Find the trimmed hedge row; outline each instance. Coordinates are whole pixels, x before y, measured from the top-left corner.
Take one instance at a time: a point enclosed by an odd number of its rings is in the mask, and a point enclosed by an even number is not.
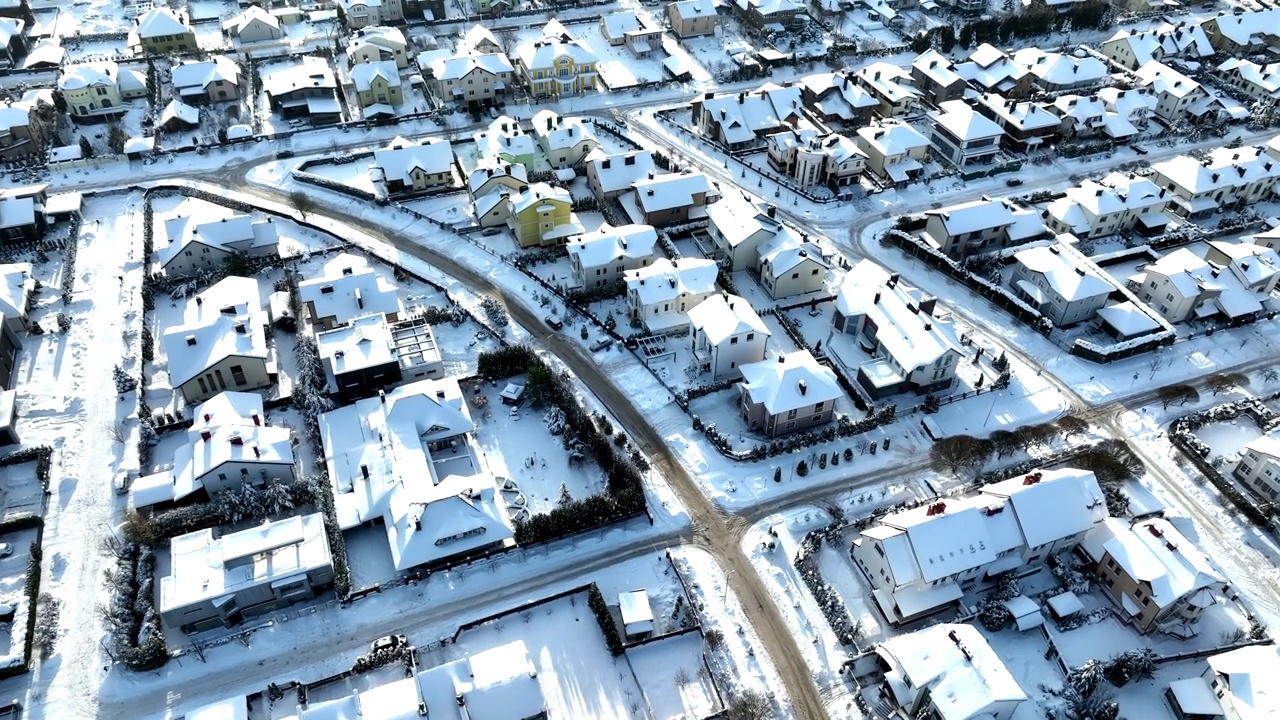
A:
[[[612,656],[617,657],[624,653],[624,644],[602,593],[596,584],[592,583],[589,587],[589,605],[605,637],[606,644]]]
[[[0,680],[24,674],[29,671],[33,653],[41,579],[42,548],[38,539],[30,545],[27,572],[24,584],[24,594],[28,601],[27,624],[24,640],[22,662],[0,670]],[[7,532],[43,526],[43,520],[37,516],[25,516],[0,525],[0,531]]]

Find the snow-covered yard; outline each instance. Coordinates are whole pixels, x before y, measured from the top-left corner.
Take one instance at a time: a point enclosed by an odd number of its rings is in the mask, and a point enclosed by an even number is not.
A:
[[[719,699],[703,658],[705,643],[700,634],[696,631],[662,639],[628,650],[626,654],[647,704],[650,716],[654,720],[677,720],[708,717],[720,708]]]
[[[25,590],[30,549],[37,536],[36,529],[27,529],[0,536],[0,541],[10,548],[9,554],[0,558],[0,604],[12,609],[12,619],[6,621],[0,631],[0,669],[22,663],[26,634],[28,613],[33,611]]]

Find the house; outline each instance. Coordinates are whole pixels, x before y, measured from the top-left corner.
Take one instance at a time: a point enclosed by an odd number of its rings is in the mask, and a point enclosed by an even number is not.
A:
[[[739,404],[743,419],[750,431],[761,433],[769,437],[777,437],[827,423],[833,418],[835,407],[844,394],[832,369],[818,363],[807,350],[800,350],[739,367],[744,381],[739,386]]]
[[[265,338],[266,317],[262,310],[262,298],[257,279],[232,276],[224,279],[188,301],[183,322],[164,330],[160,341],[167,360],[167,370],[171,386],[180,392],[188,405],[203,401],[228,389],[246,391],[269,386],[274,380],[274,367]]]
[[[860,531],[851,548],[853,559],[872,587],[872,597],[894,626],[929,616],[952,605],[966,593],[1006,572],[1044,565],[1050,557],[1072,552],[1108,517],[1104,497],[1093,473],[1072,468],[1049,471],[1040,470],[988,485],[975,494],[941,499],[917,507],[890,513]]]
[[[430,325],[420,318],[388,323],[385,313],[376,313],[356,318],[344,326],[316,333],[315,340],[325,371],[328,391],[339,403],[346,404],[406,382],[445,377],[442,356]]]
[[[481,24],[475,24],[466,31],[457,47],[460,53],[492,54],[502,52],[502,47],[497,38],[490,29]]]
[[[614,199],[631,190],[634,183],[646,179],[657,170],[651,152],[646,150],[631,151],[626,153],[610,155],[597,148],[586,157],[585,173],[588,184],[597,198],[602,201]]]
[[[13,102],[0,101],[0,158],[11,159],[27,155],[44,153],[48,146],[48,133],[51,123],[41,119],[41,112],[38,102],[17,101]]]
[[[157,54],[165,55],[198,49],[195,33],[189,22],[185,12],[176,12],[165,6],[152,8],[135,19],[135,25],[129,32],[128,45],[146,55]]]
[[[551,110],[543,110],[533,115],[532,122],[534,135],[553,169],[573,168],[580,167],[589,153],[600,145],[589,127],[581,118],[575,117],[566,118]]]
[[[672,32],[679,39],[684,39],[713,34],[718,23],[718,16],[714,0],[677,0],[666,5],[666,17]]]
[[[744,195],[731,193],[727,198],[707,208],[708,222],[707,233],[713,245],[710,249],[716,257],[729,260],[729,270],[734,271],[760,267],[760,248],[780,235],[793,236],[794,231],[782,223],[777,216],[776,206],[768,205],[758,206]]]
[[[1252,243],[1235,243],[1216,240],[1208,241],[1208,249],[1204,258],[1210,265],[1221,271],[1226,270],[1245,288],[1263,295],[1270,295],[1275,289],[1280,278],[1280,256],[1272,249]]]
[[[172,69],[171,74],[173,89],[184,103],[191,104],[237,100],[239,96],[239,66],[224,55],[216,55],[207,61],[184,61]]]
[[[708,210],[720,197],[719,187],[703,173],[686,170],[680,173],[661,174],[632,182],[632,192],[620,197],[621,204],[633,222],[658,227],[684,223],[706,217]]]
[[[334,573],[323,513],[313,513],[272,522],[215,538],[213,529],[206,529],[178,536],[170,542],[170,572],[160,579],[158,610],[165,623],[188,633],[235,625],[250,617],[276,611],[293,604],[311,599],[333,583]]]
[[[510,193],[528,185],[527,170],[523,165],[504,162],[500,160],[485,160],[476,167],[468,177],[467,190],[473,201],[486,196],[503,192]]]
[[[1150,90],[1156,100],[1155,115],[1165,122],[1171,124],[1187,118],[1193,107],[1209,98],[1209,93],[1196,81],[1160,62],[1153,60],[1139,67],[1135,72],[1139,79],[1139,86]]]
[[[357,93],[357,100],[362,109],[370,110],[376,105],[399,106],[403,101],[402,82],[395,63],[391,60],[382,62],[356,64],[351,70],[351,77]]]
[[[688,327],[688,312],[716,292],[717,268],[715,262],[701,258],[681,258],[673,261],[660,257],[648,266],[624,273],[624,281],[627,287],[628,318],[639,323],[647,333],[664,333]]]
[[[75,121],[91,121],[98,118],[108,118],[124,112],[119,66],[113,61],[78,64],[64,67],[58,79],[58,88],[67,104],[67,111]]]
[[[1280,161],[1268,155],[1263,147],[1222,147],[1211,150],[1202,161],[1190,155],[1181,155],[1152,165],[1152,182],[1169,192],[1170,198],[1169,208],[1178,215],[1189,219],[1205,217],[1221,209],[1236,205],[1248,205],[1271,198],[1274,194],[1276,180],[1280,178]]]
[[[1145,519],[1131,525],[1116,518],[1108,518],[1105,522],[1090,530],[1081,544],[1085,554],[1096,566],[1096,572],[1104,590],[1122,610],[1122,614],[1141,633],[1157,631],[1185,638],[1194,636],[1201,612],[1216,602],[1215,594],[1223,591],[1226,582],[1200,551],[1168,521],[1162,518]]]
[[[913,85],[922,92],[926,100],[936,106],[948,101],[962,98],[967,85],[965,79],[957,74],[951,61],[935,50],[931,49],[919,55],[912,61],[911,76]]]
[[[27,55],[27,41],[23,32],[26,27],[26,20],[20,18],[0,17],[0,67],[14,67],[20,59]]]
[[[600,30],[603,37],[610,46],[625,46],[635,57],[642,58],[651,56],[655,49],[661,50],[662,40],[662,28],[654,24],[647,15],[623,11],[602,16],[600,22]]]
[[[653,614],[646,591],[644,589],[619,593],[619,608],[624,630],[624,635],[628,643],[649,638],[653,635],[654,627],[654,621]]]
[[[0,241],[9,244],[19,244],[32,243],[44,237],[47,225],[43,211],[47,198],[45,185],[10,188],[0,191]]]
[[[475,427],[456,379],[420,380],[320,415],[319,424],[329,477],[333,485],[338,526],[345,531],[366,524],[383,524],[395,569],[402,572],[420,566],[435,566],[485,554],[511,543],[513,532],[497,497],[494,477],[483,473],[440,475],[446,467],[479,467],[468,440]],[[448,466],[436,464],[435,457],[454,460]]]
[[[17,364],[18,355],[23,346],[22,338],[13,329],[9,320],[6,318],[0,321],[0,386],[10,387]],[[9,417],[3,420],[3,427],[8,430],[0,430],[0,434],[5,440],[14,441],[7,444],[16,444],[20,440],[16,428],[17,413],[14,404],[16,400],[16,391],[7,389],[8,395],[0,395],[0,406],[7,410]]]
[[[1018,50],[1013,57],[1014,62],[1026,68],[1035,77],[1035,82],[1047,92],[1059,92],[1096,86],[1102,84],[1109,79],[1110,71],[1105,62],[1083,51],[1071,55],[1054,52],[1046,52],[1034,47]]]
[[[30,263],[22,262],[0,265],[0,316],[5,327],[10,331],[17,333],[26,331],[29,321],[29,306],[34,302],[35,282]],[[7,387],[8,383],[2,383],[0,387]]]
[[[1280,439],[1271,435],[1264,435],[1246,444],[1240,454],[1240,459],[1233,471],[1234,477],[1255,491],[1259,496],[1275,502],[1280,492]],[[7,308],[5,312],[7,318]]]
[[[730,150],[744,149],[760,145],[764,137],[790,127],[797,127],[801,121],[803,108],[803,94],[798,86],[788,84],[783,86],[767,83],[755,91],[716,95],[710,92],[692,102],[693,128],[705,138],[718,143]]]
[[[977,111],[1000,125],[1004,131],[1003,145],[1009,150],[1022,153],[1040,149],[1057,141],[1062,124],[1060,119],[1040,105],[1033,102],[1008,99],[993,93],[986,93],[979,98],[976,105]]]
[[[979,200],[925,212],[926,224],[922,239],[953,259],[962,260],[972,254],[1020,244],[1045,235],[1045,230],[1038,211],[1019,208],[1007,200]]]
[[[1241,647],[1206,658],[1206,666],[1201,675],[1172,682],[1164,695],[1179,720],[1260,720],[1280,714],[1280,702],[1270,690],[1270,679],[1280,673],[1280,648],[1272,644]]]
[[[569,243],[567,247],[572,278],[576,287],[586,289],[612,286],[622,282],[625,273],[645,267],[653,261],[654,249],[657,242],[657,234],[652,226],[631,224],[614,228],[605,223],[598,231],[577,238]]]
[[[802,186],[824,185],[833,189],[856,182],[864,170],[866,156],[851,139],[834,133],[821,138],[816,130],[806,129],[800,130],[788,129],[767,137],[768,159],[774,169],[794,179]]]
[[[1200,25],[1214,49],[1225,57],[1264,52],[1280,46],[1280,9],[1271,8],[1252,12],[1224,13],[1203,21]]]
[[[956,73],[981,92],[996,93],[1004,97],[1015,99],[1024,99],[1030,97],[1034,89],[1036,77],[1024,66],[1016,62],[1002,51],[987,43],[981,43],[970,55],[968,61],[955,66]]]
[[[393,323],[399,320],[402,309],[394,284],[377,273],[363,256],[343,252],[324,264],[322,276],[300,282],[298,288],[299,297],[309,323],[317,330],[329,330],[370,314],[380,314]]]
[[[1163,62],[1167,59],[1179,58],[1195,62],[1213,55],[1215,51],[1201,26],[1180,21],[1177,26],[1166,23],[1153,30],[1133,32],[1125,29],[1119,30],[1099,47],[1101,53],[1113,61],[1130,70],[1134,70],[1151,61]],[[1147,0],[1134,0],[1141,3]]]
[[[597,66],[599,59],[586,44],[572,36],[558,20],[553,19],[546,25],[542,39],[518,46],[515,65],[517,74],[533,97],[553,98],[596,90],[598,77]]]
[[[572,198],[567,190],[544,183],[535,183],[507,196],[505,201],[508,206],[506,213],[508,225],[521,248],[536,246],[552,246],[566,243],[569,239],[583,233],[583,228],[572,209]]]
[[[27,70],[56,69],[62,66],[66,57],[66,50],[62,46],[58,38],[45,38],[32,43],[21,66]]]
[[[978,112],[964,100],[949,100],[941,104],[939,112],[931,112],[933,127],[930,140],[933,147],[962,171],[975,167],[993,163],[1000,150],[1001,141],[1005,134],[1002,126]]]
[[[451,144],[446,140],[439,138],[425,138],[418,144],[397,135],[385,149],[374,150],[374,159],[371,164],[370,171],[375,183],[382,183],[389,197],[407,197],[426,191],[454,185],[454,157]]]
[[[1275,250],[1280,251],[1280,224],[1269,229],[1255,234],[1252,238],[1252,242],[1257,245]]]
[[[1171,323],[1178,323],[1202,314],[1212,314],[1215,301],[1222,296],[1224,288],[1217,274],[1209,264],[1186,248],[1182,248],[1144,266],[1144,270],[1127,278],[1127,285],[1139,298]],[[1241,298],[1243,307],[1249,312],[1261,311],[1261,306],[1250,308],[1246,298]]]
[[[852,72],[838,73],[821,73],[804,77],[800,82],[803,103],[806,109],[822,122],[841,122],[850,127],[862,127],[871,122],[873,113],[879,106],[879,101],[859,83],[854,80]]]
[[[1224,82],[1254,101],[1274,101],[1280,99],[1280,63],[1271,63],[1263,66],[1242,58],[1230,58],[1217,66],[1218,75]]]
[[[165,141],[180,145],[185,139],[177,137],[185,131],[195,130],[199,125],[200,113],[198,108],[188,105],[180,100],[174,99],[165,106],[156,122],[156,127],[168,136]],[[192,135],[192,144],[198,143],[198,138]]]
[[[1110,295],[1116,288],[1082,255],[1072,245],[1059,242],[1053,245],[1033,247],[1014,254],[1015,266],[1009,282],[1016,295],[1024,300],[1059,327],[1067,327],[1093,318],[1097,311],[1106,305]]]
[[[698,372],[711,374],[713,381],[742,377],[741,369],[747,365],[764,361],[770,333],[748,301],[738,296],[727,294],[713,294],[687,312],[693,357]]]
[[[930,141],[905,122],[894,120],[887,120],[857,130],[857,144],[867,157],[866,170],[882,184],[890,186],[898,185],[921,177],[924,171],[924,164],[930,145]]]
[[[399,28],[375,25],[360,28],[352,36],[348,43],[346,52],[352,66],[369,63],[394,62],[397,69],[406,69],[410,62],[405,36]]]
[[[348,29],[357,30],[371,25],[380,26],[388,26],[402,23],[405,18],[405,11],[402,0],[337,0],[336,5],[340,8],[339,19],[343,21]]]
[[[1084,240],[1127,232],[1148,236],[1161,233],[1170,220],[1164,211],[1169,201],[1168,192],[1145,177],[1114,172],[1098,181],[1086,179],[1080,185],[1066,189],[1063,197],[1047,205],[1045,219],[1048,229],[1058,234],[1067,233]]]
[[[875,678],[876,696],[895,720],[908,720],[914,718],[938,718],[948,720],[1009,720],[1028,697],[987,640],[972,624],[943,623],[887,639],[853,662],[855,677]]]
[[[805,4],[799,0],[732,0],[732,6],[742,19],[754,28],[758,29],[778,27],[792,31],[798,30],[803,27],[806,21]]]
[[[875,399],[911,390],[919,394],[949,388],[962,355],[961,346],[951,321],[934,316],[936,301],[904,287],[896,274],[892,275],[869,260],[862,260],[846,274],[838,289],[832,331],[826,346],[838,335],[852,336],[862,347],[871,347],[871,359],[857,362],[857,381]],[[841,360],[852,355],[837,348],[836,353]]]
[[[246,44],[281,39],[284,35],[280,21],[277,17],[257,5],[250,5],[243,12],[229,20],[225,21],[222,26],[224,33],[237,40],[242,44]]]
[[[879,104],[877,111],[881,118],[898,118],[918,110],[921,100],[921,93],[909,84],[912,78],[911,73],[893,64],[881,61],[870,64],[855,73],[854,78]]]
[[[228,208],[188,198],[178,205],[163,222],[164,236],[169,242],[156,251],[157,265],[168,276],[189,276],[214,270],[223,266],[233,257],[258,258],[278,255],[279,236],[272,218],[257,220],[248,215],[240,215]]]
[[[1146,130],[1158,104],[1158,98],[1147,88],[1137,88],[1125,89],[1114,87],[1108,87],[1100,90],[1097,94],[1099,99],[1104,102],[1109,113],[1114,113],[1122,118],[1127,118],[1138,130]]]
[[[515,120],[508,116],[503,115],[492,121],[486,130],[476,133],[473,137],[482,158],[524,165],[527,170],[534,168],[538,154],[539,147],[535,138],[523,130]]]
[[[1060,95],[1046,108],[1061,120],[1060,133],[1065,138],[1107,138],[1119,143],[1127,142],[1140,132],[1139,122],[1145,123],[1145,117],[1140,116],[1135,118],[1132,110],[1117,112],[1110,109],[1106,100],[1100,95],[1093,95],[1086,97],[1071,95]]]
[[[807,237],[798,237],[788,230],[775,235],[770,239],[758,245],[759,261],[756,271],[761,285],[775,300],[824,290],[829,266],[817,244],[808,241]]]
[[[492,104],[497,98],[504,96],[513,88],[514,68],[504,53],[479,53],[473,52],[431,62],[429,80],[437,97],[443,101],[465,102],[472,109]]]
[[[308,55],[296,58],[261,73],[261,84],[267,94],[272,108],[288,118],[309,117],[315,122],[327,122],[340,120],[341,108],[335,94],[338,87],[334,73],[328,61],[321,57]]]

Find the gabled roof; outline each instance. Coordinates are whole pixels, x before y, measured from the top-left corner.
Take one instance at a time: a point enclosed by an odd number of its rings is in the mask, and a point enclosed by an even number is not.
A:
[[[934,82],[945,87],[965,81],[955,72],[952,62],[932,48],[917,56],[912,63],[912,67],[919,70]]]
[[[938,217],[947,233],[951,237],[967,233],[1012,225],[1014,221],[1013,213],[1008,206],[997,200],[977,200],[926,212],[926,217]]]
[[[891,638],[878,645],[875,652],[887,658],[892,669],[885,677],[899,705],[910,705],[916,693],[927,688],[930,700],[944,720],[964,720],[982,717],[997,703],[1007,707],[1027,700],[1027,695],[980,632],[970,624],[939,624],[925,629]]]
[[[237,36],[246,28],[256,22],[261,22],[274,29],[279,29],[280,25],[279,19],[258,5],[249,5],[242,13],[223,23],[222,27],[226,31]]]
[[[273,97],[308,88],[321,88],[336,89],[337,83],[331,66],[324,58],[308,55],[289,62],[283,66],[277,66],[262,73],[261,82],[266,92]]]
[[[161,338],[167,360],[167,368],[171,385],[177,387],[193,379],[222,360],[232,356],[261,359],[264,363],[269,357],[263,326],[264,320],[256,311],[243,314],[220,314],[211,320],[195,324],[174,326],[165,330]]]
[[[1207,19],[1204,23],[1214,23],[1221,35],[1237,45],[1246,46],[1262,41],[1266,38],[1274,38],[1280,35],[1280,9],[1266,9],[1258,11],[1224,14]]]
[[[1207,657],[1207,663],[1214,672],[1226,680],[1222,684],[1225,695],[1221,700],[1230,702],[1240,720],[1261,720],[1280,716],[1280,693],[1276,693],[1274,679],[1280,676],[1280,647],[1273,645],[1254,645]]]
[[[158,122],[161,127],[166,126],[172,121],[176,120],[186,125],[194,126],[199,124],[199,109],[175,99],[169,102],[162,111]]]
[[[855,75],[863,85],[873,89],[891,102],[897,102],[912,98],[917,98],[921,95],[916,89],[908,84],[911,79],[910,73],[896,65],[882,61],[878,61],[859,70]]]
[[[1050,86],[1078,86],[1099,83],[1109,76],[1109,68],[1105,62],[1089,54],[1071,55],[1053,52],[1045,52],[1036,47],[1020,49],[1012,56],[1015,62],[1025,67],[1042,82]]]
[[[1029,71],[1021,65],[1015,62],[1002,51],[984,42],[971,53],[969,61],[956,66],[955,71],[965,80],[976,84],[985,89],[992,89],[1005,92],[1013,88]]]
[[[424,138],[421,143],[415,143],[397,135],[385,149],[375,150],[373,165],[381,170],[387,180],[399,180],[408,184],[412,184],[412,173],[416,170],[429,174],[447,173],[451,171],[454,158],[451,145],[448,141],[438,138]]]
[[[7,319],[27,316],[26,305],[28,298],[34,290],[35,281],[30,263],[23,262],[0,265],[0,316]]]
[[[139,37],[143,39],[192,33],[192,29],[185,21],[184,17],[166,7],[154,7],[136,19],[136,31]]]
[[[1220,189],[1243,187],[1259,182],[1280,179],[1280,161],[1267,154],[1263,148],[1245,146],[1236,148],[1220,147],[1213,150],[1202,160],[1190,155],[1181,155],[1153,165],[1157,180],[1163,183],[1168,182],[1192,196],[1200,195]]]
[[[719,124],[727,142],[733,143],[750,141],[758,133],[778,128],[789,122],[796,121],[800,118],[803,107],[803,94],[799,86],[782,87],[771,83],[767,83],[755,91],[717,95],[700,101],[705,112]]]
[[[516,181],[518,185],[528,184],[527,175],[527,170],[524,165],[517,163],[510,163],[494,159],[486,159],[479,164],[468,177],[468,191],[473,194],[479,191],[492,179],[497,178],[508,177]]]
[[[518,158],[535,153],[537,149],[537,143],[533,136],[523,131],[515,120],[508,116],[503,115],[493,120],[484,131],[476,133],[473,137],[483,157],[490,158],[497,158],[503,154]]]
[[[847,317],[866,315],[875,321],[877,328],[877,342],[896,362],[909,371],[932,363],[948,352],[959,352],[959,343],[951,323],[920,311],[918,298],[899,282],[894,281],[885,269],[865,258],[847,272],[837,291],[836,306],[838,312]]]
[[[1151,88],[1155,93],[1168,94],[1180,98],[1197,91],[1203,91],[1199,83],[1174,69],[1157,61],[1151,61],[1138,68],[1135,72],[1139,79],[1142,86]]]
[[[1093,472],[1071,468],[1057,470],[1044,470],[1024,476],[1018,476],[982,487],[982,494],[1008,500],[1016,516],[1028,548],[1037,548],[1083,533],[1107,518],[1107,508],[1103,494]]]
[[[716,188],[705,174],[698,172],[693,173],[663,174],[654,177],[635,181],[632,185],[635,191],[635,202],[646,213],[655,212],[694,205],[696,194],[704,194],[709,197],[719,194]]]
[[[1252,86],[1262,93],[1273,98],[1280,98],[1280,63],[1273,63],[1263,66],[1241,58],[1230,58],[1219,65],[1217,69],[1219,73],[1226,74],[1234,73],[1244,82]]]
[[[449,81],[463,78],[474,71],[480,71],[495,75],[513,72],[513,67],[505,54],[501,53],[486,54],[471,52],[436,61],[431,63],[432,74],[440,81]]]
[[[465,33],[459,46],[460,52],[467,52],[479,49],[482,47],[491,47],[497,49],[501,47],[496,37],[489,28],[477,23],[469,28]]]
[[[633,183],[646,178],[656,170],[652,153],[646,150],[631,151],[623,154],[608,154],[598,147],[586,156],[587,173],[596,177],[602,193],[618,192],[631,187]]]
[[[857,135],[863,143],[878,150],[880,154],[886,157],[909,153],[911,150],[929,146],[929,140],[908,124],[897,121],[884,121],[879,124],[861,128],[857,131]]]
[[[1000,125],[979,113],[964,100],[950,100],[940,104],[941,113],[931,113],[935,124],[942,127],[958,139],[965,142],[986,138],[1002,138],[1005,132]]]
[[[532,121],[533,132],[549,151],[575,148],[585,141],[596,142],[593,132],[588,125],[579,117],[565,117],[551,109],[545,109],[534,114]]]
[[[642,306],[676,298],[683,294],[702,295],[714,292],[718,269],[714,261],[703,258],[680,258],[673,262],[666,258],[660,258],[647,267],[626,272],[625,279],[628,291],[637,293]]]
[[[621,258],[642,259],[652,257],[657,240],[657,234],[653,226],[633,224],[613,228],[606,223],[596,232],[585,235],[570,242],[566,248],[569,255],[578,257],[583,268],[595,268],[608,265]]]
[[[717,295],[711,296],[688,311],[690,325],[694,333],[703,332],[712,346],[718,346],[724,341],[739,334],[755,332],[767,337],[770,333],[748,301],[738,296],[729,294]]]
[[[1044,276],[1048,284],[1061,297],[1068,302],[1109,295],[1114,289],[1112,285],[1082,263],[1077,262],[1062,250],[1062,244],[1056,244],[1052,246],[1042,246],[1027,249],[1014,254],[1016,261],[1032,272]]]
[[[832,369],[818,363],[807,350],[800,350],[772,359],[739,366],[744,378],[743,389],[753,404],[762,405],[770,415],[777,415],[812,406],[820,402],[835,402],[842,398],[844,394]]]
[[[1009,100],[995,93],[984,93],[978,100],[1001,121],[1012,127],[1025,131],[1057,127],[1060,123],[1059,118],[1034,102]]]
[[[228,208],[189,198],[178,205],[171,216],[164,221],[165,234],[169,244],[157,250],[157,258],[162,268],[166,267],[194,242],[228,252],[254,253],[259,250],[275,247],[280,240],[273,219],[258,221],[247,215],[238,215]]]
[[[862,85],[854,81],[852,72],[844,73],[822,73],[806,76],[799,81],[805,91],[815,96],[813,104],[824,116],[831,115],[846,120],[853,120],[858,111],[877,107],[879,103]]]
[[[572,198],[568,190],[545,183],[534,183],[525,190],[511,194],[508,198],[511,204],[511,215],[516,215],[531,207],[546,203],[553,204],[571,205]]]
[[[399,87],[401,83],[399,72],[395,62],[389,60],[377,62],[356,64],[351,70],[351,77],[357,91],[367,91],[372,89],[374,81],[378,78],[382,78],[389,87]]]
[[[823,256],[818,245],[796,235],[789,227],[758,246],[761,269],[767,264],[772,275],[779,276],[806,262],[813,262],[825,269],[829,267]]]
[[[239,67],[224,55],[215,55],[208,61],[199,62],[195,61],[185,61],[172,69],[171,74],[172,85],[184,95],[186,90],[191,89],[202,91],[214,82],[222,81],[238,85],[239,77]]]
[[[670,4],[671,11],[675,13],[676,17],[682,19],[687,19],[697,17],[715,16],[717,14],[714,0],[679,0]]]
[[[376,313],[387,314],[400,312],[400,304],[395,285],[372,269],[363,257],[342,253],[326,264],[323,276],[302,281],[299,285],[299,295],[302,302],[315,307],[315,320],[332,317],[339,323],[347,322],[355,318]]]
[[[529,70],[552,68],[557,57],[568,56],[575,65],[589,65],[599,62],[599,58],[589,47],[579,40],[564,41],[543,39],[532,43],[523,44],[518,47],[516,53],[521,63]]]
[[[1083,544],[1086,551],[1097,561],[1109,553],[1127,575],[1149,586],[1152,599],[1160,608],[1167,608],[1182,599],[1202,592],[1207,593],[1215,586],[1221,585],[1224,581],[1202,553],[1167,520],[1160,518],[1141,520],[1130,527],[1115,518],[1110,518],[1088,533]]]

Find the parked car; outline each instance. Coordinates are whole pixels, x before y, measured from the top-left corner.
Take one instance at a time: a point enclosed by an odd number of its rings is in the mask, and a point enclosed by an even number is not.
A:
[[[283,150],[277,151],[275,155],[276,159],[285,159],[294,157],[295,155],[294,151],[286,149],[287,150]]]
[[[1011,187],[1017,187],[1022,185],[1023,181],[1018,178],[1010,178],[1005,181],[1006,186]]]
[[[612,345],[613,340],[609,338],[601,338],[590,344],[590,349],[592,352],[596,352],[610,348]]]
[[[491,227],[483,230],[481,234],[484,236],[496,236],[502,232],[501,228],[497,227]]]
[[[1142,155],[1147,155],[1149,151],[1143,146],[1135,143],[1130,146],[1137,154]]]
[[[9,543],[0,543],[0,557],[7,557],[13,553],[13,546]]]
[[[407,637],[403,634],[395,634],[381,637],[372,642],[370,648],[370,652],[377,652],[381,650],[394,649],[407,645]]]
[[[553,329],[556,330],[561,330],[563,327],[563,321],[553,314],[549,314],[544,317],[545,323]]]

